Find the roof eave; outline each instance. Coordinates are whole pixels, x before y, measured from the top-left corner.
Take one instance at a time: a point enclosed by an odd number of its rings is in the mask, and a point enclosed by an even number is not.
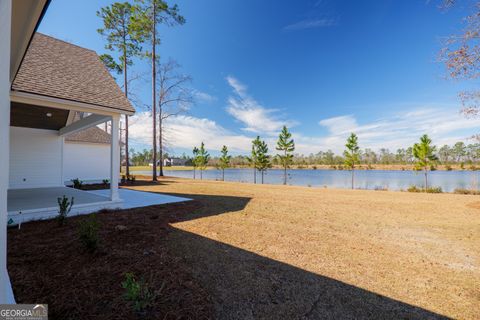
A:
[[[120,114],[132,116],[136,111],[128,111],[118,108],[103,106],[82,102],[64,99],[21,91],[11,90],[10,95],[11,101],[14,102],[29,104],[40,106],[69,110],[105,115],[116,115]]]

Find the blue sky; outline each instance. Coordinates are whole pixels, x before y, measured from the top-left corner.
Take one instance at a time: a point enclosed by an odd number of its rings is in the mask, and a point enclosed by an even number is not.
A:
[[[160,27],[161,41],[160,52],[162,59],[173,58],[182,65],[182,71],[194,77],[192,85],[196,93],[196,103],[187,114],[167,121],[168,148],[171,152],[180,154],[203,141],[214,154],[224,143],[237,153],[248,153],[250,140],[258,134],[268,141],[272,150],[280,128],[284,123],[290,127],[296,141],[298,152],[307,154],[329,149],[341,152],[347,135],[352,131],[358,134],[361,147],[397,149],[410,146],[423,133],[430,134],[437,145],[461,140],[472,143],[468,138],[478,130],[480,120],[464,119],[459,113],[460,105],[457,94],[469,84],[445,80],[443,66],[436,61],[442,38],[461,29],[461,18],[468,13],[468,8],[458,7],[447,12],[439,10],[435,1],[415,0],[350,1],[342,0],[267,1],[249,0],[182,0],[176,2],[188,22],[182,27]],[[38,31],[105,54],[104,41],[96,30],[102,24],[95,11],[113,1],[95,1],[53,0]],[[139,107],[137,115],[132,118],[131,143],[136,149],[148,148],[151,140],[151,118]],[[143,105],[151,100],[148,73],[145,80],[138,80],[132,85]],[[147,62],[140,60],[135,62],[132,73],[141,75],[148,71]]]

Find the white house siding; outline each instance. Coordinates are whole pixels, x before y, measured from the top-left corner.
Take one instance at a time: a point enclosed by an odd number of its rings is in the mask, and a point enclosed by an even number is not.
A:
[[[10,167],[9,187],[10,189],[63,186],[62,171],[62,151],[63,139],[58,135],[58,131],[47,130],[15,127],[10,127]]]
[[[77,178],[86,182],[100,182],[104,179],[110,179],[110,145],[108,144],[91,143],[83,142],[70,142],[66,141],[64,147],[64,176],[65,182]]]

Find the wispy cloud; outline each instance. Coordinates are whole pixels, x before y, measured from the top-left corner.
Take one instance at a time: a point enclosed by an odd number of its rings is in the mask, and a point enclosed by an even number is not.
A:
[[[267,135],[271,135],[278,131],[284,124],[290,127],[296,125],[296,121],[285,119],[278,109],[268,108],[264,107],[248,94],[246,86],[233,76],[228,76],[226,80],[233,90],[232,94],[228,99],[227,112],[244,125],[243,130],[259,134],[262,133]]]
[[[294,31],[308,29],[317,28],[321,28],[330,27],[338,25],[338,23],[337,19],[331,18],[319,18],[315,19],[305,19],[288,25],[283,28],[286,31]]]
[[[199,90],[194,90],[193,93],[195,99],[200,102],[207,103],[211,103],[216,101],[217,99],[218,98],[205,92],[203,92]]]

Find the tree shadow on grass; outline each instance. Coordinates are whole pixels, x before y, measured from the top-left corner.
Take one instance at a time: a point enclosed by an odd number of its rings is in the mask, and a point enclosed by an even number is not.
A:
[[[205,300],[213,302],[213,317],[217,319],[448,319],[445,316],[321,275],[189,232],[173,227],[172,223],[191,220],[243,210],[251,199],[247,197],[169,193],[171,195],[195,199],[187,202],[116,211],[99,215],[103,225],[102,236],[104,253],[93,259],[81,252],[76,236],[75,221],[86,217],[74,217],[65,228],[56,228],[54,232],[45,232],[52,229],[54,222],[43,221],[26,224],[23,229],[9,232],[9,265],[15,290],[22,293],[23,302],[38,299],[35,293],[43,286],[44,297],[57,301],[54,296],[63,293],[67,298],[62,308],[56,311],[59,319],[65,310],[74,310],[82,315],[90,305],[105,313],[103,305],[99,307],[95,300],[80,292],[102,292],[104,300],[115,306],[122,306],[121,289],[119,285],[125,272],[136,270],[138,274],[158,274],[159,282],[166,277],[170,280],[183,279],[172,297],[184,297],[179,307],[171,307],[180,312],[188,304],[193,305],[189,297],[197,295],[183,293],[192,291],[191,286],[184,287],[184,283],[194,283],[204,289]],[[46,248],[59,254],[55,261],[46,258],[44,254]],[[128,230],[123,232],[115,231],[118,224],[128,226]],[[62,279],[69,279],[75,270],[78,279],[67,283]],[[51,281],[59,282],[53,287]],[[143,253],[156,252],[147,256]],[[73,306],[70,297],[76,302]],[[80,291],[81,286],[88,287]]]
[[[251,252],[216,241],[188,232],[174,228],[174,231],[169,234],[168,245],[177,256],[184,258],[184,263],[190,267],[195,277],[211,295],[217,319],[448,319],[448,317],[399,301],[363,289],[331,278],[300,269],[291,265],[270,259]]]

